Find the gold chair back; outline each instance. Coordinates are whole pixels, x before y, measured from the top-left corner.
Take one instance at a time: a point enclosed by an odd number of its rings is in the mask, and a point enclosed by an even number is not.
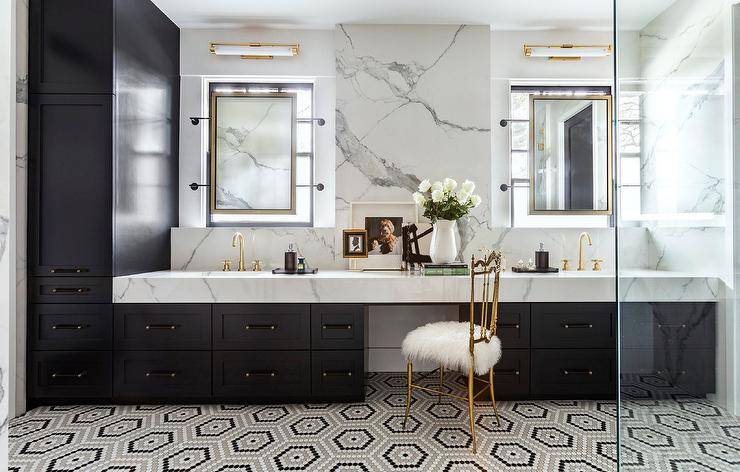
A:
[[[474,355],[474,345],[480,342],[489,343],[496,334],[497,326],[500,278],[503,262],[503,257],[501,251],[485,252],[482,258],[476,260],[475,254],[471,256],[471,262],[470,277],[471,281],[470,296],[470,337],[469,348],[471,356]],[[476,316],[476,279],[482,279],[482,286],[479,294],[480,316]],[[476,333],[476,324],[480,325],[480,330]]]

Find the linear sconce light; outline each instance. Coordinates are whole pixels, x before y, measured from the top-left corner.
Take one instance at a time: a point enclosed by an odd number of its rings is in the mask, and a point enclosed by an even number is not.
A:
[[[550,45],[532,45],[524,44],[523,48],[525,57],[545,57],[551,60],[579,60],[584,57],[605,57],[612,53],[612,45],[576,45],[572,44]]]
[[[223,43],[211,42],[209,45],[210,52],[215,55],[238,56],[244,59],[272,59],[276,57],[287,57],[298,56],[300,49],[299,44],[261,43],[239,43],[227,42]]]

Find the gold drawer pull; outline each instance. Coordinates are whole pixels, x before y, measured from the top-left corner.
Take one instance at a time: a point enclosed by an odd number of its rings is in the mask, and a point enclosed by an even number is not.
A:
[[[81,371],[83,372],[75,373],[54,373],[50,376],[53,378],[72,378],[81,379],[85,377],[87,375],[86,371]]]
[[[56,288],[52,288],[51,291],[53,294],[74,293],[84,293],[90,291],[90,289],[86,287],[58,287]]]
[[[663,324],[659,323],[655,326],[657,326],[657,328],[678,328],[683,329],[687,327],[687,325],[685,324]]]
[[[89,272],[89,269],[85,268],[50,268],[49,272],[54,274],[73,273],[77,274]]]
[[[498,328],[511,328],[518,329],[520,328],[520,324],[518,323],[513,324],[511,323],[508,324],[504,323],[499,323],[498,326]]]
[[[323,324],[321,329],[326,329],[345,330],[350,330],[354,327],[350,324]]]
[[[351,377],[352,375],[352,371],[324,371],[323,373],[323,377]]]
[[[85,328],[86,326],[85,325],[77,324],[59,324],[57,325],[53,325],[52,328],[54,330],[80,330]]]
[[[175,378],[177,373],[174,371],[150,371],[146,373],[146,377],[162,377]]]
[[[572,328],[573,329],[588,329],[593,328],[593,325],[589,323],[563,323],[561,326],[566,329]]]
[[[249,324],[245,326],[246,331],[247,330],[255,330],[253,329],[262,330],[274,330],[278,327],[277,326],[276,324],[268,325],[249,325]]]
[[[590,369],[561,369],[563,375],[589,375],[589,376],[593,375],[593,371]]]
[[[494,370],[494,374],[501,375],[514,375],[518,376],[520,375],[520,371],[515,369],[501,369],[499,370]]]
[[[176,330],[178,327],[178,325],[170,324],[159,324],[155,325],[146,325],[145,328],[147,330]]]
[[[264,376],[270,377],[274,377],[277,375],[277,371],[249,371],[244,374],[245,377],[255,377],[259,376],[266,377]]]

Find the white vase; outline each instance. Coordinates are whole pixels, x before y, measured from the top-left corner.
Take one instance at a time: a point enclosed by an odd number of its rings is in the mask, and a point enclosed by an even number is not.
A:
[[[434,263],[450,263],[455,261],[458,251],[456,241],[456,221],[444,220],[438,220],[433,226],[433,230],[430,248],[430,257]]]

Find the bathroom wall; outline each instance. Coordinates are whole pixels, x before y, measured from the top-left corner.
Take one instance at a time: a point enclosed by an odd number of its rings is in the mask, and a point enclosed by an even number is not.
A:
[[[450,177],[475,180],[485,203],[460,225],[463,254],[491,244],[504,249],[510,262],[529,259],[540,241],[551,251],[551,261],[575,257],[580,229],[509,228],[508,195],[498,191],[498,185],[509,180],[508,130],[490,124],[508,116],[508,89],[511,79],[579,83],[610,82],[610,58],[569,63],[525,58],[521,49],[524,42],[553,43],[611,43],[611,33],[570,31],[492,32],[484,26],[351,25],[333,32],[284,30],[182,30],[183,118],[181,125],[181,228],[172,228],[172,269],[217,270],[220,260],[235,257],[229,243],[233,228],[205,228],[204,195],[186,189],[187,184],[204,177],[205,129],[191,126],[185,117],[206,112],[201,83],[204,75],[297,76],[319,76],[324,84],[333,84],[336,75],[336,127],[317,128],[318,137],[329,133],[335,142],[336,190],[336,213],[330,227],[300,228],[240,228],[247,236],[247,258],[263,260],[265,267],[278,266],[289,243],[294,243],[311,264],[323,268],[347,268],[347,262],[341,258],[340,231],[349,225],[349,201],[408,201],[419,179]],[[300,41],[303,50],[297,58],[279,61],[246,61],[209,55],[206,46],[212,40]],[[593,229],[594,245],[586,255],[606,259],[605,269],[613,269],[613,232],[609,229]],[[643,267],[647,259],[639,259],[647,240],[645,231],[636,231],[633,240],[635,258],[630,267]],[[335,157],[326,148],[317,150],[317,163]],[[389,61],[396,61],[400,72],[388,69]],[[335,194],[330,187],[321,194]],[[312,53],[310,62],[301,58]]]

